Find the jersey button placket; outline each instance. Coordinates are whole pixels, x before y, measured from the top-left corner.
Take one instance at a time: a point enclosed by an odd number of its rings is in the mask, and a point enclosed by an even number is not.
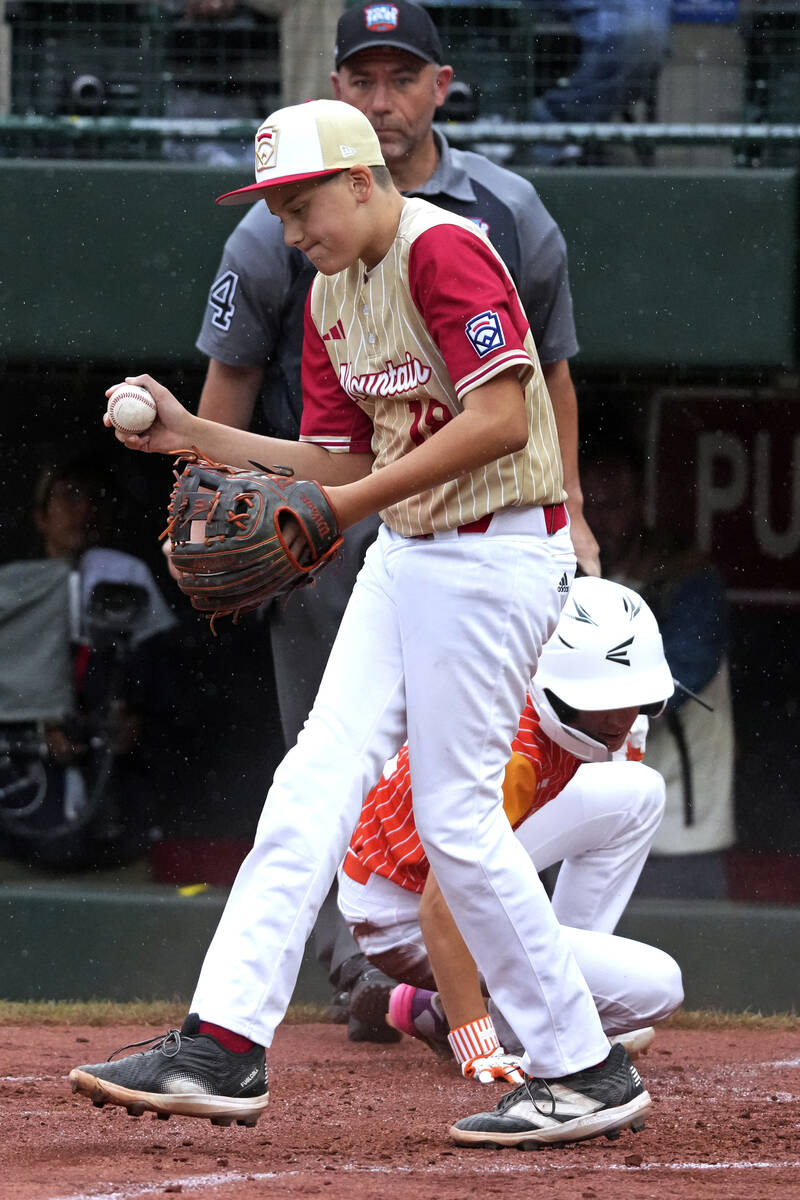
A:
[[[362,326],[367,347],[367,354],[370,359],[379,357],[376,347],[378,341],[376,331],[371,325],[371,312],[366,291],[368,284],[368,280],[366,276],[364,278],[364,287],[362,291],[360,307],[362,318]]]

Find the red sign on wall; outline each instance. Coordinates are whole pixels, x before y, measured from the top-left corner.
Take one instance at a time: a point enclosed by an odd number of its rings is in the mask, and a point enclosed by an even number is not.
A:
[[[676,534],[690,540],[719,567],[725,577],[732,600],[778,603],[800,603],[800,393],[779,391],[686,389],[660,392],[654,397],[648,439],[647,517],[656,525],[667,524]]]

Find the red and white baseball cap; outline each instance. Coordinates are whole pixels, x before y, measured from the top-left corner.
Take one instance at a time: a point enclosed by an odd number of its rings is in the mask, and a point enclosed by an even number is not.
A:
[[[268,116],[255,135],[255,183],[220,196],[216,202],[221,205],[242,205],[258,200],[270,187],[334,174],[358,164],[372,167],[385,165],[378,139],[368,119],[353,106],[337,100],[316,100],[280,109]]]

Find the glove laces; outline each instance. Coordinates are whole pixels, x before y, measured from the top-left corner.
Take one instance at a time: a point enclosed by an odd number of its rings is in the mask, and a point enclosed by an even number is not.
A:
[[[244,492],[236,495],[234,499],[236,503],[242,502],[246,507],[244,511],[236,511],[233,509],[228,509],[226,513],[229,524],[236,527],[240,532],[244,532],[247,527],[247,522],[250,516],[250,510],[253,506],[254,500],[252,496]],[[210,511],[207,520],[211,520],[214,513]],[[219,498],[219,493],[217,493],[217,501]]]

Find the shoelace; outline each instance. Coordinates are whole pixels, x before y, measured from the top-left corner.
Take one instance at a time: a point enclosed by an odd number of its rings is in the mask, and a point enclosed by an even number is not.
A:
[[[557,1101],[549,1084],[544,1078],[529,1077],[525,1075],[523,1084],[516,1089],[502,1098],[498,1106],[498,1111],[504,1111],[510,1104],[514,1102],[519,1093],[525,1091],[534,1108],[543,1116],[550,1117],[554,1115]],[[549,1111],[545,1111],[537,1101],[535,1093],[540,1089],[545,1091],[549,1100]],[[576,1076],[584,1073],[578,1072]]]
[[[159,1049],[168,1057],[173,1057],[179,1052],[181,1045],[181,1032],[177,1029],[170,1029],[165,1035],[161,1035],[135,1043],[128,1044],[115,1050],[106,1061],[110,1062],[119,1054],[128,1049],[135,1049],[146,1046],[152,1046],[153,1051]]]
[[[497,1107],[498,1112],[504,1113],[508,1107],[515,1103],[521,1098],[521,1094],[525,1093],[533,1106],[539,1114],[545,1117],[553,1117],[556,1106],[556,1100],[548,1082],[542,1078],[528,1077],[526,1074],[523,1084],[501,1098]],[[539,1089],[543,1089],[549,1098],[549,1112],[542,1108],[536,1098],[536,1093]]]

